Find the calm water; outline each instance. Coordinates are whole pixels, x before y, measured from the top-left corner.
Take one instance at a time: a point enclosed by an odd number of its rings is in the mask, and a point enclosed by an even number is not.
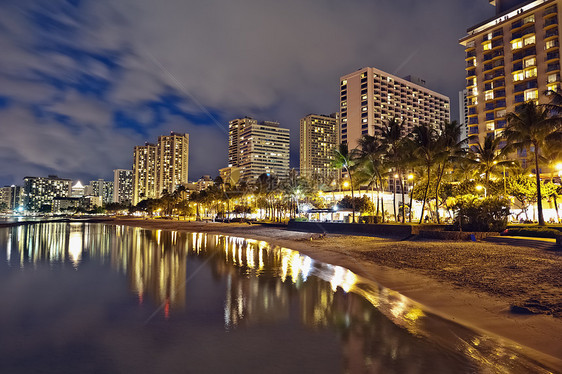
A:
[[[98,224],[68,223],[51,223],[0,229],[0,373],[399,373],[545,372],[539,364],[527,358],[518,348],[430,315],[405,297],[362,280],[343,268],[318,263],[294,251],[236,237],[142,229]]]

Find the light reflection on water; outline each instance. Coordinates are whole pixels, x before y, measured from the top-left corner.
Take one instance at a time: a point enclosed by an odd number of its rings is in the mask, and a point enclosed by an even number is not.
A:
[[[164,335],[164,342],[181,339],[182,344],[195,344],[190,337],[214,337],[219,327],[226,335],[218,334],[213,346],[225,364],[244,354],[261,355],[264,363],[277,365],[265,370],[249,366],[237,368],[243,372],[374,372],[546,372],[515,347],[500,340],[487,337],[424,312],[423,308],[400,294],[366,281],[342,267],[318,263],[306,256],[287,248],[272,247],[265,242],[221,235],[154,230],[96,224],[61,223],[23,226],[0,230],[0,248],[5,247],[1,276],[10,276],[10,269],[33,270],[48,265],[59,274],[67,263],[74,272],[92,274],[85,284],[99,287],[97,306],[120,311],[111,323],[101,322],[91,340],[106,350],[118,351],[113,342],[98,341],[99,337],[112,324],[128,325],[132,323],[137,334],[125,343],[135,347],[155,333],[154,328]],[[126,294],[118,309],[115,300],[105,300],[103,293],[114,294],[119,288],[108,290],[100,278],[104,275],[91,266],[107,267],[121,276],[137,302],[128,304]],[[192,348],[176,355],[166,354],[171,362],[198,362],[209,373],[217,364],[203,354],[195,355]],[[150,372],[162,368],[163,362],[128,362],[125,354],[119,357],[120,364],[141,372]],[[0,316],[0,327],[13,323],[14,315]],[[69,298],[64,298],[65,308],[80,308]],[[9,291],[0,287],[0,295],[9,303]],[[151,350],[136,347],[141,355],[151,356]],[[267,334],[268,339],[257,344],[252,340]],[[291,358],[303,355],[298,363],[291,363]],[[89,366],[99,368],[96,358],[88,358],[96,362]],[[47,296],[45,303],[53,302],[54,296]],[[290,332],[291,341],[281,344]],[[179,331],[185,331],[179,338],[175,335]],[[47,318],[40,323],[51,323]]]

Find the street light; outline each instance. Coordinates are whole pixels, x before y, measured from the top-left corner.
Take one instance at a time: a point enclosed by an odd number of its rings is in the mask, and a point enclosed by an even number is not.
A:
[[[347,181],[344,181],[342,185],[344,188],[348,188],[350,185],[349,181],[345,180]]]
[[[484,197],[487,197],[487,191],[486,187],[485,187],[481,185],[477,185],[476,188],[477,191],[480,191],[484,190]]]

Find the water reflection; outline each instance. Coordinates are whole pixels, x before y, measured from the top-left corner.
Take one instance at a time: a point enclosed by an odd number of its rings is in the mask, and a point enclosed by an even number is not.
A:
[[[226,331],[235,331],[296,321],[308,331],[334,331],[340,342],[343,367],[335,370],[353,373],[402,372],[473,372],[477,371],[500,372],[546,372],[535,362],[525,357],[521,349],[503,341],[482,335],[427,313],[417,304],[399,294],[364,280],[345,268],[315,262],[309,257],[287,248],[273,247],[265,242],[221,235],[154,230],[105,225],[73,223],[57,223],[22,226],[0,230],[0,243],[6,243],[5,261],[10,267],[32,268],[41,263],[70,265],[80,272],[80,267],[89,262],[107,266],[126,277],[130,290],[137,295],[138,303],[156,309],[161,306],[163,317],[171,321],[184,315],[201,295],[211,295],[214,288],[222,292],[222,328]],[[204,283],[198,280],[206,271],[211,275]]]

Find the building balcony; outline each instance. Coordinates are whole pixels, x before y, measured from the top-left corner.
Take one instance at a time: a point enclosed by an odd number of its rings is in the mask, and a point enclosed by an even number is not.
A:
[[[469,127],[468,134],[471,135],[477,135],[479,132],[479,130],[477,126],[473,126],[475,127]]]
[[[558,28],[550,28],[552,29],[548,29],[545,34],[545,40],[549,38],[556,37],[557,37],[559,33],[558,32]]]
[[[546,8],[543,14],[543,18],[546,17],[550,17],[551,15],[555,15],[557,14],[557,10],[556,5]]]
[[[545,58],[545,62],[548,62],[552,60],[558,59],[560,58],[560,54],[559,51],[554,51],[552,52],[548,52],[546,57]]]
[[[546,19],[543,25],[543,28],[547,28],[551,26],[556,25],[558,24],[557,17],[551,17]]]
[[[547,72],[559,71],[560,69],[560,64],[548,64],[547,68]]]

